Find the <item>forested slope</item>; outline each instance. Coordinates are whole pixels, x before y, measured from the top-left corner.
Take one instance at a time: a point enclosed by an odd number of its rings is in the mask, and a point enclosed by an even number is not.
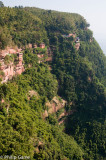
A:
[[[36,159],[57,160],[102,160],[106,158],[106,150],[105,146],[106,138],[105,128],[106,100],[106,58],[98,44],[94,38],[92,31],[89,30],[89,25],[83,17],[77,14],[73,14],[35,8],[8,8],[4,7],[0,9],[0,50],[4,49],[8,46],[12,47],[17,46],[23,48],[25,71],[22,75],[15,77],[6,84],[0,84],[0,151],[0,155],[29,156],[31,160]],[[53,97],[58,97],[61,104],[63,98],[66,102],[64,107],[57,111],[55,110],[52,114],[48,114],[44,118],[44,113],[48,111],[47,102],[53,100]],[[37,48],[24,48],[29,43],[34,45],[35,43],[39,46],[41,42],[45,43],[47,49],[45,50]],[[40,54],[44,54],[52,56],[52,61],[48,61],[44,60],[39,63],[37,55]],[[77,36],[80,39],[78,43],[81,45],[76,50],[76,40]],[[75,38],[72,36],[68,37],[69,34],[75,34]],[[59,116],[61,121],[63,123],[59,123]]]
[[[18,9],[10,8],[12,9],[4,7],[2,8],[0,8],[0,34],[1,48],[5,48],[8,45],[13,45],[15,44],[19,46],[19,47],[25,45],[29,43],[41,43],[43,41],[47,41],[46,31],[45,30],[43,26],[42,27],[42,22],[37,16],[33,16],[33,15],[21,9],[16,8]]]

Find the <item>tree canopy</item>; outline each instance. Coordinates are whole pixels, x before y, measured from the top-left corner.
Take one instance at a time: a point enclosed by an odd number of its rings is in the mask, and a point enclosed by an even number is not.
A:
[[[0,7],[4,7],[4,5],[2,1],[0,1]]]

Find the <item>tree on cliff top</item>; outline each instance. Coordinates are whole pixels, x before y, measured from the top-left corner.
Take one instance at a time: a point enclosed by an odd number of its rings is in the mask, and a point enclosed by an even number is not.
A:
[[[2,1],[0,1],[0,7],[4,7],[4,5]]]

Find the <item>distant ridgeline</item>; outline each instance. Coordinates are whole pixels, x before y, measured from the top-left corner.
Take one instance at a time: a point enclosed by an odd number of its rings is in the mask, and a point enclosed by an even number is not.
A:
[[[27,156],[32,160],[104,160],[106,157],[105,139],[106,135],[106,123],[105,119],[106,111],[106,58],[99,45],[96,41],[91,30],[89,30],[89,25],[83,17],[77,14],[72,13],[67,13],[28,7],[24,8],[21,6],[13,8],[5,7],[0,0],[0,82],[0,156],[4,157],[7,154],[9,160],[10,156],[16,156],[18,160],[19,154],[23,160]]]

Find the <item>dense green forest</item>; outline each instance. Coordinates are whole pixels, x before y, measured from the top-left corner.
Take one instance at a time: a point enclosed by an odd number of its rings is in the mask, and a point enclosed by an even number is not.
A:
[[[105,118],[106,110],[106,58],[99,45],[96,41],[91,30],[89,30],[89,25],[81,15],[40,9],[38,8],[28,8],[19,7],[9,8],[2,6],[0,9],[0,51],[9,46],[12,47],[17,46],[20,48],[24,48],[22,51],[24,60],[25,72],[21,75],[14,77],[5,84],[0,84],[0,156],[8,155],[16,156],[20,155],[25,156],[30,156],[31,160],[106,160],[106,122]],[[66,101],[64,108],[60,108],[57,112],[49,113],[49,109],[46,103],[53,101],[53,97],[58,97],[61,104],[63,99]],[[37,44],[38,45],[43,42],[46,46],[45,50],[39,48],[26,48],[25,46],[29,44]],[[46,58],[40,63],[39,64],[37,54],[43,54],[47,57],[48,55],[52,56],[52,61],[46,61]],[[62,35],[74,34],[80,39],[80,45],[79,49],[76,49],[76,43],[73,36],[65,37]],[[47,116],[44,116],[45,111],[48,112]],[[64,116],[60,116],[64,112]]]

